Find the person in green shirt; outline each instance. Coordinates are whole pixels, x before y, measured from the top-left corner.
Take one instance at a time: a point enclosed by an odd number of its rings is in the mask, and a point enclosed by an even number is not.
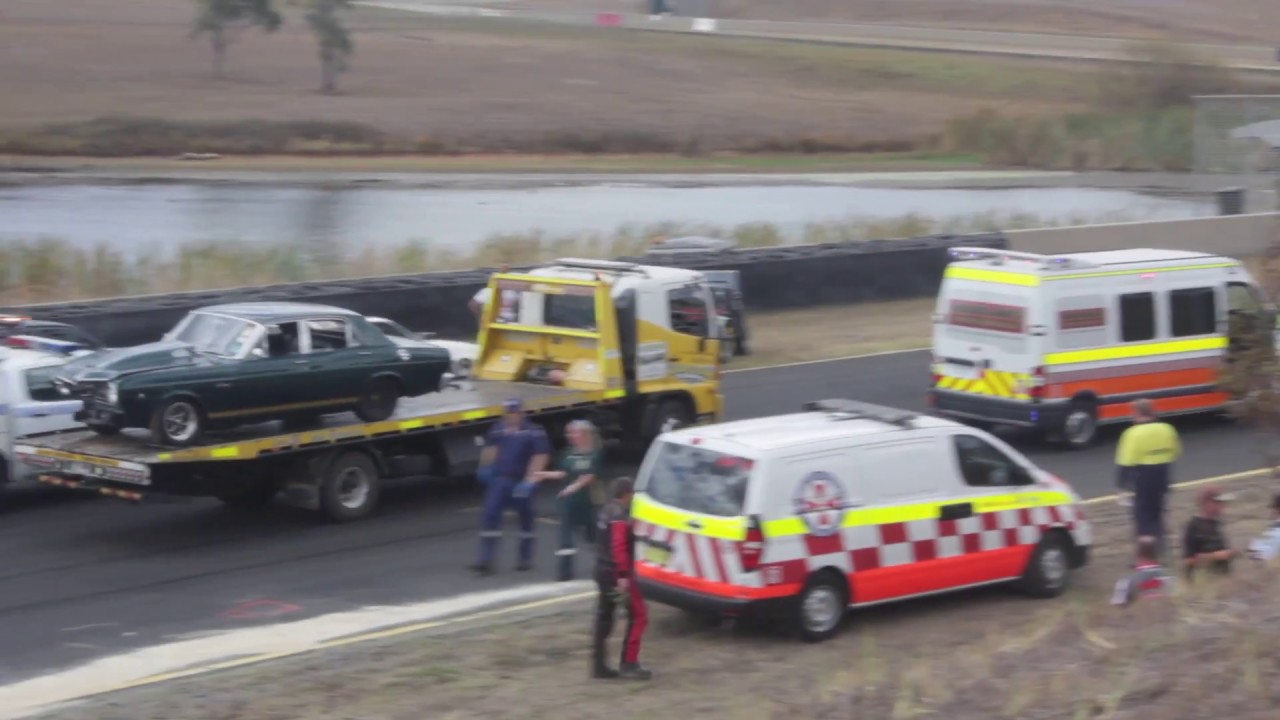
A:
[[[556,480],[561,482],[557,498],[559,548],[556,553],[558,560],[558,581],[566,581],[574,579],[576,550],[575,533],[581,530],[586,541],[591,544],[595,540],[597,508],[600,504],[601,487],[598,477],[601,470],[602,451],[595,427],[586,420],[575,420],[566,427],[568,445],[556,458],[553,469],[536,473],[539,481]]]

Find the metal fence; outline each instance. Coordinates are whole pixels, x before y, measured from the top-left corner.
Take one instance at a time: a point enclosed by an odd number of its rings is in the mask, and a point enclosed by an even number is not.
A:
[[[1215,95],[1195,97],[1194,132],[1194,170],[1201,173],[1258,174],[1271,174],[1280,172],[1280,95]]]

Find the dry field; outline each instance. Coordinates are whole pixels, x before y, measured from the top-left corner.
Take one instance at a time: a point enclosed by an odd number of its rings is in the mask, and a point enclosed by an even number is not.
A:
[[[0,27],[0,97],[6,98],[3,126],[85,121],[101,116],[124,115],[179,121],[344,121],[368,125],[428,149],[444,142],[448,147],[529,150],[542,146],[589,149],[601,143],[632,151],[762,145],[834,138],[876,149],[938,130],[947,118],[989,106],[1035,115],[1084,105],[1092,96],[1089,71],[1061,64],[746,40],[719,41],[696,37],[437,17],[358,8],[349,15],[357,46],[351,72],[340,78],[341,95],[320,95],[315,42],[296,8],[288,8],[285,27],[273,35],[247,30],[232,44],[225,81],[213,78],[208,42],[187,37],[194,9],[188,0],[5,0]]]
[[[39,717],[43,720],[390,720],[669,718],[676,707],[680,716],[739,719],[830,719],[1067,720],[1200,720],[1217,716],[1237,720],[1272,720],[1280,694],[1280,569],[1243,564],[1231,579],[1181,589],[1174,601],[1124,610],[1107,605],[1111,587],[1128,562],[1126,511],[1107,501],[1088,509],[1097,530],[1096,555],[1064,598],[1035,602],[999,588],[868,610],[853,615],[844,634],[822,645],[803,645],[768,627],[708,628],[668,608],[657,606],[642,658],[659,673],[651,685],[604,683],[587,680],[589,608],[585,602],[508,623],[381,641],[108,696]],[[1229,538],[1239,547],[1265,526],[1265,502],[1276,481],[1268,478],[1236,481],[1237,501],[1228,508]],[[1179,529],[1190,514],[1191,489],[1173,495],[1172,522]]]
[[[1276,13],[1273,0],[1029,0],[786,0],[702,0],[701,6],[712,8],[717,17],[759,20],[825,21],[855,23],[886,24],[1128,37],[1171,37],[1204,42],[1244,41],[1251,44],[1274,45],[1280,37],[1280,13]],[[638,11],[647,6],[641,0],[513,0],[492,5],[546,8],[603,9]],[[699,0],[669,0],[671,4],[699,7]]]

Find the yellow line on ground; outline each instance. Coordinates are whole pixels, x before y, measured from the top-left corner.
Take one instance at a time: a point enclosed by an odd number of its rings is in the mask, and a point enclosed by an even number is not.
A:
[[[450,618],[407,625],[359,634],[323,642],[304,649],[255,655],[144,678],[67,701],[72,702],[119,691],[152,685],[216,671],[243,667],[273,660],[297,656],[316,651],[360,644],[376,640],[394,638],[426,630],[452,626],[484,619],[500,617],[528,610],[559,605],[592,597],[596,593],[593,591],[549,598]],[[1183,488],[1248,479],[1271,473],[1271,468],[1253,470],[1177,483],[1172,487]],[[1115,500],[1121,496],[1113,494],[1084,500],[1081,504],[1092,505]]]

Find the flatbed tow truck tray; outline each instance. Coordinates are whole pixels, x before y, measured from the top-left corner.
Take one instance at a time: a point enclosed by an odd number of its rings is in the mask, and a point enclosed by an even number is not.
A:
[[[364,423],[349,412],[322,417],[315,427],[295,432],[280,432],[280,422],[266,422],[208,435],[205,443],[185,448],[165,448],[154,444],[144,431],[124,431],[114,436],[101,436],[88,429],[23,437],[15,450],[51,471],[90,474],[76,464],[99,465],[115,468],[175,463],[243,460],[297,450],[485,422],[501,416],[503,402],[515,396],[523,399],[527,411],[532,414],[601,404],[601,393],[517,382],[481,381],[415,398],[403,398],[393,416],[382,422]]]

